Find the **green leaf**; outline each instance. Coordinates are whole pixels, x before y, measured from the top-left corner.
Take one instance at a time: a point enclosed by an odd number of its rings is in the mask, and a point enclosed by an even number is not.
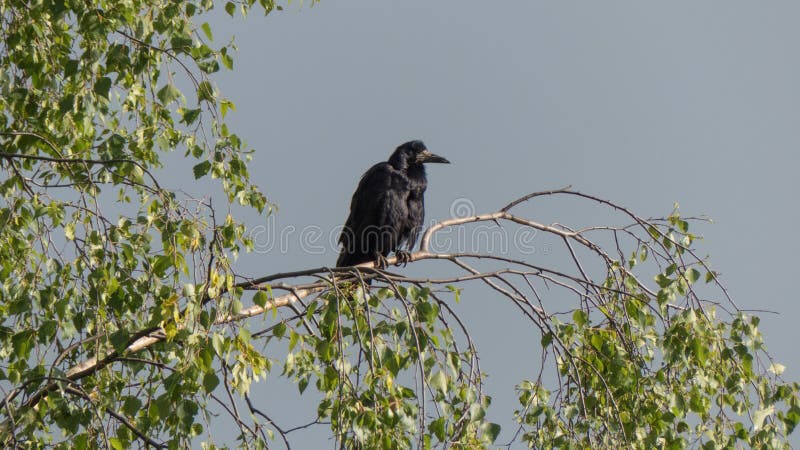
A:
[[[206,22],[201,25],[201,29],[202,29],[206,37],[211,41],[213,41],[213,36],[212,34],[210,25]]]
[[[232,17],[234,16],[235,10],[235,4],[232,2],[227,2],[224,7],[225,11]]]
[[[189,49],[192,47],[193,43],[192,37],[188,35],[172,35],[170,40],[170,44],[173,52],[180,53],[188,53]]]
[[[227,69],[232,70],[233,70],[233,60],[230,55],[226,54],[222,54],[221,56],[221,60],[223,64]]]
[[[440,442],[445,442],[446,436],[445,431],[445,425],[446,423],[444,417],[440,417],[430,423],[429,428]]]
[[[160,100],[162,104],[167,105],[172,102],[182,97],[181,91],[171,84],[167,84],[157,91],[156,96]]]
[[[602,351],[603,345],[607,340],[605,336],[601,333],[593,333],[591,336],[590,341],[591,345],[598,351]]]
[[[100,77],[95,83],[93,91],[98,95],[107,99],[108,99],[111,86],[112,83],[110,78],[106,77]]]
[[[419,316],[425,323],[433,325],[438,317],[439,309],[437,305],[425,301],[420,301],[416,306],[417,312]]]
[[[199,69],[205,73],[210,74],[215,73],[219,71],[219,63],[214,59],[208,59],[204,61],[198,61],[197,64]]]
[[[701,274],[699,271],[694,268],[691,268],[685,272],[685,275],[689,283],[692,284],[694,283],[700,278]]]
[[[196,294],[196,292],[195,285],[191,283],[185,283],[183,286],[183,296],[190,299],[194,299]]]
[[[223,117],[224,118],[229,110],[235,111],[236,109],[235,104],[228,100],[224,100],[224,99],[220,101],[220,110]]]
[[[262,307],[263,309],[267,303],[269,299],[268,294],[264,291],[257,291],[255,295],[254,296],[253,300],[255,304]]]
[[[78,73],[79,61],[74,59],[69,59],[64,66],[64,77],[69,78]]]
[[[219,383],[219,379],[215,373],[209,372],[204,375],[203,380],[203,386],[206,393],[212,393]]]
[[[213,87],[210,82],[206,81],[202,81],[198,86],[197,91],[198,101],[206,101],[213,104],[215,101],[215,93]]]
[[[142,407],[142,401],[138,398],[134,396],[125,397],[125,399],[123,403],[122,410],[128,417],[135,417],[140,411]]]
[[[273,329],[273,335],[278,338],[282,338],[285,334],[287,327],[285,323],[283,322],[279,322],[281,323],[276,324]]]
[[[461,289],[455,286],[451,285],[447,285],[446,288],[450,290],[450,291],[454,293],[454,299],[456,303],[460,303],[460,299]]]
[[[541,339],[541,345],[544,349],[545,348],[551,345],[554,337],[552,333],[548,332],[544,334],[543,335]]]
[[[200,107],[195,109],[185,109],[181,110],[181,116],[182,114],[181,122],[187,125],[190,125],[197,121],[201,113]]]
[[[671,285],[674,281],[674,280],[663,274],[658,274],[655,278],[656,283],[662,288],[665,288]]]
[[[223,336],[219,334],[214,334],[212,337],[212,346],[217,356],[222,357],[224,353],[225,345],[225,341]]]
[[[494,423],[488,423],[484,425],[484,436],[490,441],[488,442],[494,443],[499,435],[501,430],[501,425]]]
[[[695,337],[691,342],[691,347],[693,352],[697,358],[701,366],[705,365],[708,358],[709,351],[705,342],[705,341],[699,338]]]
[[[579,309],[573,313],[573,319],[575,323],[579,328],[582,327],[587,324],[589,315],[584,311]]]
[[[206,175],[209,171],[211,167],[211,163],[208,161],[203,161],[193,167],[193,171],[195,179],[198,179]]]
[[[110,336],[110,341],[115,350],[119,353],[121,353],[125,350],[130,339],[129,333],[123,330],[115,332]]]
[[[307,387],[309,382],[309,378],[303,378],[298,381],[298,389],[301,395],[304,392]]]
[[[439,391],[443,393],[447,392],[448,381],[446,375],[442,371],[438,371],[430,377],[429,382],[430,386]]]
[[[64,228],[64,232],[66,239],[71,241],[75,239],[75,223],[67,223]]]
[[[653,239],[657,240],[661,237],[661,233],[654,227],[653,226],[649,226],[648,228],[648,232]]]
[[[772,363],[769,368],[768,370],[772,373],[777,374],[775,375],[780,375],[785,371],[786,367],[783,365],[779,363]]]
[[[800,407],[797,405],[793,405],[787,413],[783,420],[787,427],[787,432],[792,433],[793,431],[800,422]]]
[[[482,405],[478,403],[472,403],[470,406],[470,420],[474,422],[481,421],[485,417],[486,411]]]
[[[173,262],[172,258],[166,255],[157,255],[152,267],[153,272],[158,276],[163,276],[168,268],[173,267]]]
[[[764,420],[775,412],[775,405],[770,405],[769,407],[762,409],[756,411],[753,415],[753,422],[754,430],[758,431],[762,427]]]

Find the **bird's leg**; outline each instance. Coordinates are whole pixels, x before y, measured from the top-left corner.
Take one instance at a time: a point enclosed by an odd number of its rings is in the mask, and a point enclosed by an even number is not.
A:
[[[396,250],[395,253],[397,260],[396,266],[400,266],[402,264],[403,268],[404,267],[411,261],[411,255],[412,254],[407,251],[401,250]]]
[[[376,268],[380,269],[384,269],[388,266],[388,262],[386,257],[379,252],[375,252],[375,260]]]

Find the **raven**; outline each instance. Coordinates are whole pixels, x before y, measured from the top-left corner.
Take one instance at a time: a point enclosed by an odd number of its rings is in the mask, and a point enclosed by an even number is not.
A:
[[[412,250],[423,223],[424,215],[424,200],[423,195],[427,186],[427,181],[424,163],[449,163],[448,159],[432,154],[419,139],[400,144],[387,161],[374,165],[363,175],[351,200],[350,212],[339,239],[342,249],[337,261],[337,267],[351,266],[374,260],[379,268],[385,268],[387,264],[386,257],[394,250],[399,262],[408,263],[411,254],[401,249],[405,246]]]

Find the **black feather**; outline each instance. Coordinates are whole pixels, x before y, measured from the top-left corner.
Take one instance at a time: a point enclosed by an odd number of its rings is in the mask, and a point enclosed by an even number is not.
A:
[[[424,194],[427,184],[424,162],[449,162],[445,159],[429,153],[422,141],[410,141],[397,148],[387,162],[378,163],[372,167],[363,175],[351,200],[350,212],[339,239],[342,248],[337,263],[337,267],[350,266],[374,260],[405,249],[412,250],[424,222]]]

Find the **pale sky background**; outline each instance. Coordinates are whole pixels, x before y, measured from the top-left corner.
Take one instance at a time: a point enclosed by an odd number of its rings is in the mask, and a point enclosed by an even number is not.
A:
[[[371,164],[385,159],[398,144],[417,137],[453,164],[430,167],[426,219],[447,218],[453,201],[466,198],[481,212],[492,211],[524,193],[567,186],[619,202],[646,216],[668,215],[677,200],[684,214],[712,216],[716,224],[702,227],[701,253],[708,255],[740,307],[775,311],[780,314],[760,313],[767,345],[777,360],[787,365],[786,379],[800,380],[798,302],[795,288],[800,241],[794,228],[800,221],[796,198],[800,188],[797,151],[800,140],[800,1],[522,1],[502,2],[326,0],[314,6],[294,4],[265,18],[254,12],[246,20],[218,18],[212,23],[217,43],[236,35],[235,71],[215,77],[223,93],[238,105],[230,125],[257,151],[251,169],[259,186],[280,208],[271,226],[278,228],[316,226],[326,233],[343,222],[358,178]],[[539,338],[504,300],[468,287],[458,307],[473,328],[494,403],[489,416],[504,427],[498,443],[507,442],[515,428],[510,416],[517,406],[513,388],[537,362]],[[257,275],[335,264],[335,249],[320,253],[303,251],[297,240],[289,239],[288,251],[242,256],[237,271]],[[262,407],[288,428],[314,418],[315,404],[298,400],[295,388],[278,381],[277,373],[256,393]],[[591,223],[594,208],[561,210],[556,206],[527,210],[538,222]],[[291,435],[296,448],[332,448],[325,431]],[[538,262],[556,264],[560,255],[540,253]],[[244,215],[250,227],[265,223],[263,217]]]

